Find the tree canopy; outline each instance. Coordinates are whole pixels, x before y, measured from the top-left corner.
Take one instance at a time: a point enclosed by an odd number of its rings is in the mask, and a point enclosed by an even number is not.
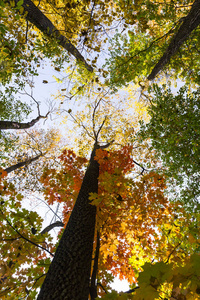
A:
[[[1,0],[0,5],[0,138],[1,142],[0,167],[0,257],[0,299],[72,300],[119,299],[200,299],[200,245],[199,226],[200,222],[199,207],[200,158],[199,147],[200,136],[199,77],[199,43],[200,1],[170,1],[160,2],[152,0],[122,1],[85,0],[61,1]],[[44,68],[58,73],[53,78],[56,88],[48,101],[48,110],[44,112],[43,99],[33,96],[36,90],[42,92],[41,85],[51,87],[51,83],[44,78],[38,88],[36,82]],[[130,286],[129,290],[122,292],[113,290],[112,283],[117,276],[121,279],[126,279]],[[44,204],[48,211],[48,222],[42,216]],[[33,205],[39,206],[39,212],[34,211]]]

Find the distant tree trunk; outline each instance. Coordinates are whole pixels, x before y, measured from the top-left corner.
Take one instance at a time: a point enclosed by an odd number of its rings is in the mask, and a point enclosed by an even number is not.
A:
[[[43,118],[43,119],[47,117],[42,116],[38,116],[38,117],[34,119],[29,122],[25,123],[23,123],[12,121],[0,121],[0,130],[12,130],[12,129],[16,130],[23,129],[27,129],[35,125],[39,120]]]
[[[186,41],[193,30],[197,28],[197,27],[200,23],[200,0],[195,0],[190,11],[187,16],[183,19],[182,25],[180,27],[178,31],[173,38],[165,52],[153,69],[151,73],[148,77],[148,80],[153,80],[156,76],[163,68],[165,65],[169,63],[171,58],[178,50],[182,44]]]
[[[99,165],[94,159],[95,153],[99,147],[96,143],[93,149],[88,167],[83,180],[81,188],[74,207],[67,225],[65,229],[46,277],[38,297],[38,300],[88,300],[91,269],[91,265],[93,249],[93,244],[95,228],[96,212],[96,207],[89,203],[89,197],[90,193],[98,193],[98,187]]]
[[[33,24],[40,30],[47,35],[52,37],[65,49],[75,57],[78,61],[82,61],[85,65],[88,70],[92,72],[93,68],[87,64],[87,63],[82,55],[78,50],[66,37],[62,35],[59,31],[52,23],[34,3],[30,0],[24,0],[22,6],[24,9],[23,15],[24,13],[26,20],[30,21]],[[5,2],[12,4],[13,1],[9,0],[5,0]],[[17,6],[18,0],[14,0],[15,6]]]
[[[30,164],[38,159],[43,155],[41,154],[37,155],[37,156],[26,160],[18,163],[9,167],[3,170],[5,171],[9,174],[10,173],[13,171],[14,171],[24,166],[26,166]],[[1,171],[0,173],[1,175]]]

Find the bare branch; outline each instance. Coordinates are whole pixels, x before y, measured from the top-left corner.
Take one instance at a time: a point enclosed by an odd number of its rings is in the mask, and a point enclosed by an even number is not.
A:
[[[77,119],[73,116],[71,112],[68,111],[68,112],[74,121],[78,124],[83,127],[84,131],[85,130],[89,137],[90,137],[94,140],[97,141],[95,139],[89,132],[83,123],[77,118]]]
[[[26,28],[25,39],[25,43],[29,42],[28,41],[28,21],[26,21]]]
[[[172,250],[168,256],[168,257],[165,263],[169,263],[170,258],[171,256],[180,245],[181,245],[182,241],[180,241]]]
[[[146,169],[134,160],[133,161],[134,163],[141,168],[142,168],[142,173],[141,174],[145,171],[149,171]]]
[[[95,114],[98,107],[102,99],[101,97],[98,102],[97,100],[97,103],[96,103],[94,108],[93,111],[92,117],[93,131],[95,138],[96,143],[97,141],[97,135],[95,129]]]
[[[12,121],[0,121],[0,130],[8,130],[13,129],[17,130],[22,129],[27,129],[33,126],[41,119],[47,119],[48,115],[53,111],[53,107],[45,114],[47,115],[42,116],[40,113],[40,108],[39,103],[33,96],[31,92],[31,94],[27,93],[24,89],[24,93],[18,91],[19,94],[28,96],[35,102],[37,106],[38,116],[37,118],[31,120],[30,122],[24,123]]]
[[[49,205],[42,199],[34,195],[34,197],[46,205],[49,209],[50,210],[51,210],[54,215],[60,220],[61,223],[62,221],[62,219],[55,213],[57,212],[53,212],[55,211],[49,206],[51,205]]]

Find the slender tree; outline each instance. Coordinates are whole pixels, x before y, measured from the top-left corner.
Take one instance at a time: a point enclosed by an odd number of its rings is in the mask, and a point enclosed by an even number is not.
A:
[[[148,80],[153,80],[159,72],[163,69],[166,64],[169,64],[170,60],[171,57],[178,51],[181,46],[189,37],[193,30],[195,30],[200,23],[200,2],[199,0],[195,0],[187,16],[183,18],[182,23],[178,31],[174,36],[171,41],[165,52],[153,69],[148,77]]]
[[[78,50],[66,37],[62,35],[59,31],[52,23],[42,12],[31,0],[24,0],[22,3],[23,11],[22,13],[25,17],[27,21],[29,21],[37,27],[42,32],[48,36],[49,36],[57,41],[59,45],[60,45],[66,50],[74,56],[78,61],[82,61],[85,65],[88,70],[92,72],[93,68],[87,63],[82,55]],[[19,1],[15,0],[14,3],[16,8],[20,8],[18,6]],[[5,2],[12,4],[12,1],[10,1],[6,0]]]

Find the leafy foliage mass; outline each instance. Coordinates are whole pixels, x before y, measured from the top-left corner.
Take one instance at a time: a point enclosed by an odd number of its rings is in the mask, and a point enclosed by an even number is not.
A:
[[[185,201],[189,203],[196,200],[198,204],[199,190],[199,183],[198,179],[200,158],[199,145],[200,134],[199,121],[200,110],[199,95],[199,89],[195,91],[190,92],[186,86],[180,88],[180,89],[175,97],[169,88],[163,87],[163,89],[155,85],[153,90],[154,94],[151,100],[151,104],[148,109],[148,113],[151,118],[148,124],[143,124],[140,134],[145,138],[151,138],[152,147],[157,150],[157,155],[162,158],[168,172],[168,176],[171,176],[176,179],[176,183],[183,186],[182,199],[186,198]]]

